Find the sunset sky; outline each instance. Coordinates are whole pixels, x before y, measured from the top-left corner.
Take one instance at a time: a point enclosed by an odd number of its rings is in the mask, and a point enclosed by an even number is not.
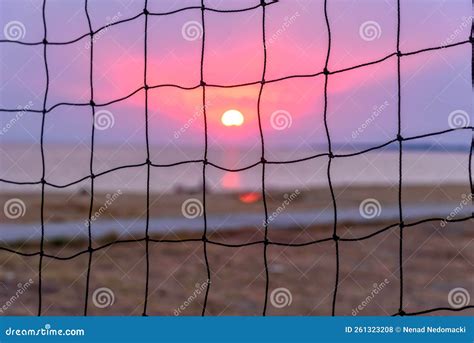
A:
[[[402,135],[410,136],[449,129],[448,115],[454,111],[465,111],[472,126],[471,44],[409,56],[402,59]],[[330,76],[328,87],[328,126],[335,143],[353,145],[388,141],[396,136],[397,110],[397,57],[393,56],[381,63]],[[310,74],[323,71],[328,41],[322,1],[281,0],[266,8],[267,68],[265,79],[270,80],[294,74]],[[204,80],[209,84],[228,85],[258,81],[261,77],[263,64],[262,29],[262,11],[260,7],[253,10],[237,13],[206,12],[205,31]],[[383,0],[360,6],[361,1],[328,1],[328,12],[332,35],[332,44],[329,70],[333,71],[383,58],[396,50],[396,0]],[[323,117],[323,95],[324,75],[310,78],[295,78],[265,85],[262,96],[262,125],[267,144],[309,147],[314,144],[326,145]],[[190,22],[201,23],[201,9],[192,9],[165,16],[150,16],[148,35],[148,81],[149,85],[170,84],[192,87],[199,84],[200,72],[201,37],[184,37],[184,26]],[[94,76],[95,102],[100,104],[125,96],[143,85],[144,15],[135,20],[107,28],[99,33],[94,44]],[[406,52],[463,41],[469,38],[471,4],[469,0],[437,1],[401,1],[401,51]],[[163,86],[149,91],[150,139],[152,144],[202,147],[203,142],[202,89],[186,90]],[[257,101],[259,84],[232,88],[207,87],[207,110],[210,145],[260,145],[257,116]],[[10,43],[0,43],[0,108],[11,109],[28,107],[41,110],[44,96],[45,74],[41,45],[27,46]],[[48,46],[50,85],[47,103],[49,107],[61,102],[88,103],[90,99],[89,80],[89,36],[69,45]],[[145,139],[144,90],[126,100],[95,109],[109,111],[113,116],[114,126],[96,132],[96,144],[112,144],[126,140],[131,144],[143,144]],[[45,141],[54,143],[89,144],[92,118],[89,107],[60,106],[46,116]],[[50,0],[46,7],[49,42],[71,41],[88,32],[83,2]],[[37,42],[43,39],[41,1],[22,1],[6,0],[1,3],[0,25],[3,29],[10,21],[20,21],[25,28],[21,42]],[[141,1],[90,1],[89,11],[94,29],[115,21],[133,17],[144,9]],[[1,143],[32,142],[40,139],[41,113],[25,113],[0,139]],[[149,1],[149,12],[166,12],[187,6],[200,6],[200,0],[188,1]],[[218,9],[244,8],[259,4],[256,0],[206,0],[206,6]],[[245,120],[242,126],[224,127],[221,122],[221,115],[230,108],[241,111]],[[432,139],[449,144],[469,145],[470,133],[465,130]],[[282,114],[292,123],[279,131],[271,124],[274,112]],[[361,26],[367,22],[374,22],[379,25],[375,37],[361,37]],[[360,133],[353,133],[378,110],[375,120]],[[0,112],[2,127],[18,114]]]

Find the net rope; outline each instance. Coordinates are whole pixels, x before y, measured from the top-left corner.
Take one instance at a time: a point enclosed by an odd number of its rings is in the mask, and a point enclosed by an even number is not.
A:
[[[445,134],[453,131],[466,130],[473,132],[468,161],[469,180],[471,197],[474,193],[472,174],[472,155],[474,148],[474,126],[452,128],[415,136],[403,137],[401,133],[401,62],[403,57],[473,43],[473,27],[469,39],[455,43],[405,52],[400,51],[400,0],[397,0],[397,35],[395,51],[380,59],[332,71],[328,69],[330,58],[332,39],[327,0],[324,1],[324,15],[327,29],[328,43],[324,69],[316,73],[290,75],[274,79],[266,80],[267,54],[265,24],[267,7],[278,2],[261,0],[259,4],[251,7],[227,10],[205,7],[205,1],[201,0],[201,6],[190,6],[167,12],[152,12],[148,10],[148,0],[145,0],[143,11],[129,18],[114,22],[93,30],[87,0],[84,9],[90,31],[72,40],[52,42],[47,40],[46,4],[47,0],[43,0],[42,17],[44,36],[43,41],[33,42],[24,42],[16,40],[0,40],[0,43],[20,44],[30,46],[43,45],[43,55],[46,77],[46,83],[42,110],[24,109],[25,112],[41,114],[41,130],[40,147],[42,167],[41,179],[37,181],[16,181],[0,178],[1,183],[20,185],[41,185],[41,230],[40,251],[24,252],[0,245],[0,250],[26,257],[39,256],[38,275],[38,316],[42,315],[42,272],[44,259],[70,260],[85,254],[89,254],[85,292],[84,315],[88,314],[89,293],[92,261],[94,253],[114,245],[145,242],[146,268],[143,316],[147,316],[150,274],[149,243],[171,243],[202,242],[207,276],[206,288],[202,312],[203,317],[206,313],[207,304],[211,285],[211,271],[208,256],[208,244],[232,248],[262,245],[265,274],[265,290],[262,314],[266,316],[270,281],[267,252],[269,246],[300,247],[334,241],[335,257],[335,283],[332,295],[332,315],[336,316],[336,310],[340,269],[340,242],[355,242],[369,239],[394,228],[399,229],[399,252],[398,256],[399,288],[399,310],[392,315],[418,315],[441,311],[461,311],[474,308],[471,304],[459,308],[443,307],[436,307],[414,312],[404,312],[404,284],[403,253],[404,231],[408,228],[429,222],[443,221],[451,223],[469,221],[474,218],[474,214],[459,218],[444,218],[440,217],[428,218],[412,222],[405,222],[402,209],[402,182],[403,142]],[[330,132],[327,119],[328,107],[328,92],[330,76],[336,74],[380,63],[393,57],[397,57],[397,133],[396,137],[381,144],[351,153],[337,154],[333,152]],[[337,236],[338,209],[331,176],[331,166],[334,159],[356,156],[380,149],[397,142],[399,148],[398,169],[398,222],[384,227],[366,235],[348,238]],[[269,222],[265,185],[265,165],[279,165],[296,163],[325,157],[328,159],[327,176],[334,213],[332,236],[300,243],[290,243],[273,241],[268,238]],[[328,143],[328,152],[297,159],[281,161],[273,161],[265,159],[265,141],[262,126],[261,111],[261,103],[264,85],[294,78],[311,78],[324,75],[324,125]],[[206,168],[210,166],[227,172],[241,172],[258,166],[262,165],[261,183],[264,212],[264,239],[238,244],[231,244],[213,240],[207,237],[208,229],[206,206]],[[262,20],[263,69],[260,80],[238,84],[209,84],[205,82],[204,75],[206,33],[205,12],[234,13],[261,10]],[[206,103],[206,88],[236,88],[250,85],[260,85],[257,103],[257,113],[261,147],[261,160],[252,164],[241,168],[226,168],[208,160],[208,133]],[[184,90],[202,89],[202,103],[205,139],[203,158],[166,164],[152,163],[150,155],[148,94],[150,90],[163,87],[172,87]],[[155,239],[149,236],[150,203],[150,178],[151,168],[161,168],[202,162],[203,238],[171,239]],[[200,83],[190,87],[173,84],[149,85],[147,77],[148,57],[148,20],[150,16],[166,16],[189,10],[201,10],[202,40],[200,63]],[[122,169],[140,168],[146,166],[146,213],[145,236],[141,238],[116,240],[96,247],[92,244],[92,219],[94,204],[94,185],[95,179]],[[143,85],[126,96],[103,103],[95,103],[94,98],[94,36],[109,27],[136,20],[144,16],[144,68]],[[96,109],[126,100],[142,90],[145,94],[145,123],[146,161],[136,164],[123,165],[94,174],[94,161],[95,113]],[[46,115],[60,106],[90,106],[92,118],[89,175],[66,184],[56,184],[46,180],[46,170],[44,150],[44,134]],[[45,223],[44,219],[45,193],[45,186],[61,189],[70,187],[90,178],[90,196],[88,229],[88,248],[68,256],[51,255],[44,251]],[[90,40],[90,62],[89,67],[90,103],[75,103],[63,102],[47,107],[49,87],[49,75],[47,49],[51,45],[59,46],[72,44],[88,36]],[[0,112],[17,112],[18,109],[1,108]]]

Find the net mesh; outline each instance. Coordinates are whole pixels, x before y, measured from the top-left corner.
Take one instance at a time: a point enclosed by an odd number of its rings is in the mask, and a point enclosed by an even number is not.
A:
[[[133,17],[111,23],[93,31],[87,0],[84,9],[90,31],[73,40],[61,42],[49,42],[47,38],[46,5],[47,0],[43,0],[42,17],[44,36],[42,41],[32,43],[13,40],[0,40],[0,44],[43,45],[43,55],[46,74],[46,84],[42,110],[27,109],[23,111],[42,114],[40,147],[42,163],[42,177],[39,181],[19,182],[0,178],[0,182],[19,185],[41,185],[41,239],[39,251],[27,253],[1,246],[0,250],[23,256],[39,256],[38,275],[39,280],[38,293],[38,315],[42,315],[42,279],[43,263],[45,259],[70,260],[85,254],[89,255],[85,291],[84,315],[88,314],[89,297],[92,259],[95,252],[117,244],[131,244],[144,241],[146,245],[146,270],[143,315],[147,316],[150,270],[149,243],[167,243],[202,242],[207,278],[202,314],[205,315],[212,278],[208,255],[208,244],[230,247],[262,245],[265,271],[265,293],[262,314],[266,316],[269,291],[269,274],[267,251],[269,245],[292,247],[300,247],[333,241],[336,259],[335,282],[332,294],[332,316],[336,315],[340,267],[340,241],[354,242],[365,240],[395,228],[399,229],[399,309],[394,315],[419,315],[443,310],[454,311],[462,311],[474,307],[469,304],[460,308],[437,307],[415,312],[404,312],[404,265],[403,247],[405,230],[423,223],[436,221],[455,222],[468,221],[474,219],[474,214],[457,219],[435,218],[427,218],[414,222],[405,222],[402,207],[402,176],[403,146],[404,142],[432,136],[441,135],[457,130],[465,130],[474,131],[474,126],[458,127],[416,136],[403,137],[401,133],[401,64],[403,57],[473,43],[473,28],[468,40],[404,53],[400,49],[400,0],[397,0],[397,37],[394,51],[381,59],[337,70],[329,71],[328,66],[331,53],[331,25],[326,0],[324,2],[324,15],[327,29],[328,43],[324,70],[313,74],[299,75],[290,75],[270,80],[266,80],[267,54],[265,24],[267,7],[279,1],[260,0],[259,4],[252,7],[228,10],[205,7],[205,1],[201,0],[201,6],[191,6],[167,12],[157,13],[148,10],[148,0],[144,1],[144,10]],[[95,120],[96,108],[123,101],[143,90],[145,94],[145,114],[146,160],[139,164],[123,165],[94,175],[94,148],[95,126],[91,127],[91,149],[89,169],[91,175],[64,185],[55,184],[45,179],[45,171],[44,136],[46,115],[59,106],[90,106],[93,124]],[[329,81],[331,75],[380,63],[393,57],[397,58],[397,113],[398,121],[396,137],[382,144],[349,154],[333,154],[331,139],[327,118]],[[382,228],[368,235],[352,238],[339,237],[337,232],[338,214],[337,203],[331,177],[331,165],[334,159],[359,155],[382,148],[397,142],[399,147],[398,170],[398,222]],[[269,219],[265,186],[265,165],[295,163],[320,157],[328,157],[327,174],[334,212],[333,233],[331,237],[299,243],[284,243],[268,239]],[[265,158],[265,140],[262,128],[261,112],[261,103],[263,90],[266,84],[293,78],[312,77],[324,76],[324,123],[328,144],[328,152],[289,161],[270,161]],[[257,106],[258,123],[261,143],[261,158],[259,162],[240,169],[230,169],[208,161],[208,133],[206,107],[206,89],[210,87],[219,88],[241,87],[247,85],[260,85]],[[263,240],[237,244],[222,243],[208,238],[208,227],[206,209],[206,169],[209,165],[230,172],[239,172],[262,165],[261,181],[263,206],[265,216]],[[261,10],[262,22],[263,69],[260,80],[243,84],[222,85],[206,83],[204,79],[204,68],[206,37],[206,12],[226,13],[252,11]],[[188,160],[170,164],[159,164],[152,162],[150,157],[148,101],[149,90],[165,86],[188,90],[201,88],[205,138],[203,158],[199,160]],[[188,163],[202,163],[202,190],[204,227],[201,238],[179,239],[154,239],[149,236],[150,202],[150,169],[168,167]],[[200,83],[192,87],[169,84],[149,85],[147,77],[148,22],[149,16],[165,16],[188,10],[201,10],[202,40],[200,67]],[[142,167],[147,167],[146,190],[146,221],[144,238],[117,240],[93,248],[92,239],[92,220],[94,201],[94,187],[95,179],[104,176],[120,169]],[[126,96],[106,103],[95,103],[94,98],[93,67],[94,63],[94,36],[108,27],[136,20],[144,16],[144,62],[143,85]],[[44,250],[45,224],[44,216],[45,198],[45,187],[66,188],[89,179],[91,188],[88,225],[88,248],[73,255],[64,257],[47,254]],[[88,36],[90,37],[90,67],[89,71],[90,103],[58,103],[48,108],[47,103],[49,87],[48,47],[52,45],[66,45],[74,43]],[[472,176],[472,155],[474,144],[474,136],[470,148],[468,167],[471,196],[474,192]],[[5,108],[0,110],[4,112],[15,112],[19,110]]]

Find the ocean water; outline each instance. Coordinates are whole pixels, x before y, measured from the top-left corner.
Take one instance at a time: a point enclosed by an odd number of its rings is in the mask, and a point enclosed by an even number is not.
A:
[[[427,149],[407,149],[403,154],[402,172],[404,185],[437,184],[456,184],[469,185],[469,151],[465,149],[457,149],[450,151]],[[100,174],[95,180],[95,190],[109,192],[120,188],[135,192],[143,192],[146,188],[146,166],[118,169],[108,173],[112,169],[127,165],[134,165],[142,163],[146,160],[146,148],[123,144],[115,146],[100,146],[95,148],[93,164],[94,175]],[[359,155],[337,158],[332,162],[331,177],[334,186],[347,185],[397,185],[399,174],[398,152],[396,143],[384,148]],[[52,191],[74,190],[88,188],[90,184],[90,149],[87,143],[75,146],[45,145],[45,160],[46,180],[62,188],[48,187]],[[327,187],[327,172],[328,160],[327,155],[296,163],[278,164],[270,164],[265,167],[265,182],[267,189],[288,189],[298,187]],[[0,178],[18,182],[35,182],[41,180],[42,162],[39,144],[32,145],[3,145],[0,150]],[[164,166],[151,168],[150,187],[152,192],[200,191],[202,185],[202,162]],[[251,190],[260,189],[262,180],[262,164],[237,172],[224,171],[209,164],[206,169],[206,181],[208,189],[214,192]],[[208,161],[224,168],[244,168],[260,161],[261,150],[259,144],[245,148],[208,149]],[[195,148],[181,148],[174,146],[151,147],[151,159],[154,164],[166,165],[203,158],[203,150]],[[265,151],[265,156],[268,161],[290,161],[309,157],[325,152],[323,148],[297,147]],[[38,185],[16,185],[0,182],[1,192],[27,192],[40,189]],[[358,149],[338,149],[337,154],[353,154]]]

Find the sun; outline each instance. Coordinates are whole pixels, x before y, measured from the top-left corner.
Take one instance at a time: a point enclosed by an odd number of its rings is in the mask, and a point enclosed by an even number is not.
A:
[[[234,109],[229,109],[231,110],[228,110],[222,115],[221,120],[222,124],[226,126],[240,126],[244,123],[244,118],[243,114],[239,111]]]

